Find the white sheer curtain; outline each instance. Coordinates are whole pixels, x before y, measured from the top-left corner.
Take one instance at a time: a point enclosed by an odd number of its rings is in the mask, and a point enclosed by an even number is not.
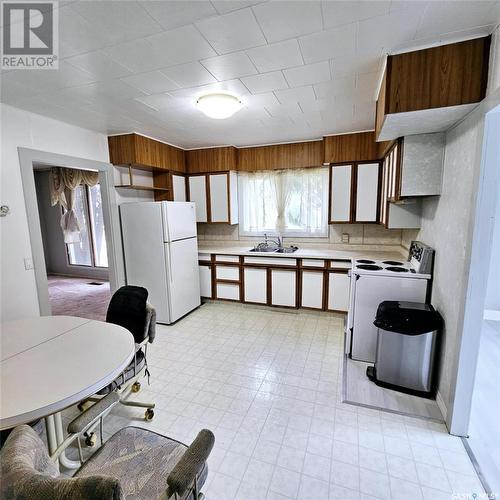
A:
[[[74,210],[75,190],[82,183],[91,186],[95,186],[98,182],[98,172],[77,169],[58,167],[54,167],[50,169],[49,182],[49,187],[51,195],[51,201],[52,207],[58,203],[65,209],[60,222],[64,237],[64,241],[68,244],[80,242],[80,226]]]
[[[273,233],[283,236],[326,237],[328,232],[328,167],[255,172],[243,172],[239,174],[240,221],[240,234],[245,235],[256,235],[266,232]]]

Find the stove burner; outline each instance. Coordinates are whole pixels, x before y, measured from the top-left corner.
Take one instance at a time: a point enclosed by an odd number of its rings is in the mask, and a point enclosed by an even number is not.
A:
[[[355,266],[359,269],[367,270],[371,270],[375,271],[382,270],[382,267],[376,265],[370,264],[362,264]],[[358,262],[360,262],[359,260]]]
[[[394,272],[409,272],[408,269],[407,269],[403,267],[398,267],[390,266],[385,269]]]
[[[383,261],[383,264],[386,264],[392,266],[401,266],[404,264],[401,262],[389,260],[385,261]]]
[[[375,261],[366,259],[360,259],[356,261],[357,263],[364,264],[375,264]]]

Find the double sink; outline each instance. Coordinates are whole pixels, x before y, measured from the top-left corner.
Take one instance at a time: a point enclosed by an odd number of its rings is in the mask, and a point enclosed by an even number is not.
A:
[[[249,252],[264,253],[277,253],[284,254],[293,253],[298,250],[298,247],[294,246],[285,247],[281,246],[279,247],[275,246],[263,245],[257,245],[257,246],[249,250]]]

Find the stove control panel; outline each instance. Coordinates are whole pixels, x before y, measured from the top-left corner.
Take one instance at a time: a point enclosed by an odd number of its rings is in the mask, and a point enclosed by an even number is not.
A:
[[[412,241],[410,246],[408,260],[413,266],[417,273],[428,274],[432,274],[434,255],[434,249],[423,243],[418,241]]]

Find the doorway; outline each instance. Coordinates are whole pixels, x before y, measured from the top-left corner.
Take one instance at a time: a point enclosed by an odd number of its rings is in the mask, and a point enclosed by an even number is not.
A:
[[[48,285],[48,292],[52,315],[63,315],[83,317],[88,319],[105,320],[106,311],[111,295],[109,283],[108,262],[102,199],[100,183],[90,186],[84,182],[74,188],[74,204],[73,208],[80,229],[76,241],[65,242],[60,220],[66,211],[59,203],[52,204],[50,189],[52,167],[44,165],[34,165],[34,177]]]
[[[452,424],[464,436],[463,441],[474,463],[485,488],[489,494],[498,495],[500,491],[500,426],[498,422],[498,409],[500,405],[500,388],[498,384],[500,377],[500,262],[497,257],[500,253],[500,142],[500,105],[485,114],[484,139],[471,253],[470,275],[464,314],[464,323],[458,371],[458,378]]]
[[[106,163],[23,148],[18,148],[36,281],[40,315],[69,315],[104,320],[111,293],[124,284],[124,270],[118,212],[115,196],[112,165]],[[57,167],[98,173],[93,183],[84,182],[77,185],[73,191],[74,197],[73,210],[78,226],[77,237],[71,241],[62,234],[61,217],[66,212],[59,203],[53,206],[49,186],[49,173],[52,167]]]

